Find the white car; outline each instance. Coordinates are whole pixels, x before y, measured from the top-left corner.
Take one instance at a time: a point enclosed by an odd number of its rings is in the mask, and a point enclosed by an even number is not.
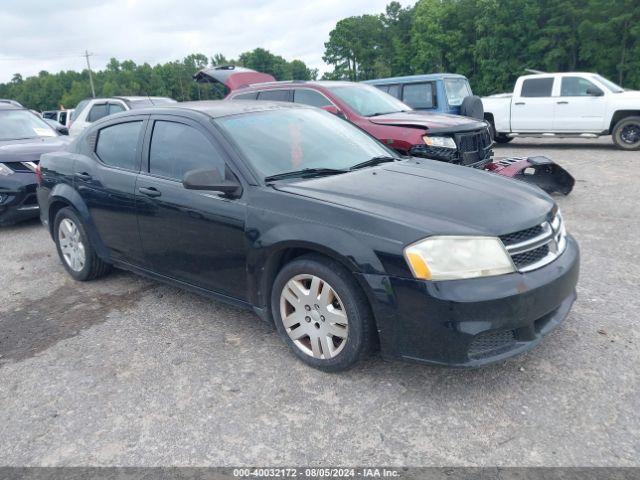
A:
[[[544,73],[522,76],[517,80],[513,93],[493,95],[482,99],[485,112],[485,118],[493,125],[495,141],[505,143],[517,137],[571,137],[596,138],[600,136],[611,135],[614,143],[620,148],[627,150],[640,150],[640,91],[628,91],[597,74],[581,72],[569,73]]]
[[[119,97],[97,98],[86,99],[78,103],[71,118],[71,125],[69,129],[69,134],[74,137],[94,122],[108,115],[128,110],[144,108],[155,106],[165,106],[169,104],[177,103],[176,100],[166,97],[130,96],[117,96]]]

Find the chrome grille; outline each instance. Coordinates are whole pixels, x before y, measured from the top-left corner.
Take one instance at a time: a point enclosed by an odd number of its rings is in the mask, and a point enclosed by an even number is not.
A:
[[[566,246],[566,233],[561,214],[558,212],[552,221],[520,231],[505,235],[500,237],[516,268],[521,272],[528,272],[539,268],[555,260],[564,250]]]

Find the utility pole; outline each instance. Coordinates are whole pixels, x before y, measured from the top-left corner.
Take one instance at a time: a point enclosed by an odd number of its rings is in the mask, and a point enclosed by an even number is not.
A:
[[[90,64],[89,57],[93,55],[94,54],[90,54],[86,49],[83,56],[84,56],[86,60],[88,70],[92,93],[93,98],[96,98],[95,91],[92,75],[92,72]]]

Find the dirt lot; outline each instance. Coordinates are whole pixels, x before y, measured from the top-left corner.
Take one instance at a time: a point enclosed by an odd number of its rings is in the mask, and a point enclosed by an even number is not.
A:
[[[621,466],[640,465],[640,220],[638,213],[640,154],[616,151],[607,139],[596,141],[519,140],[498,149],[498,155],[546,154],[568,168],[578,180],[569,198],[558,198],[569,229],[581,243],[583,259],[578,301],[566,322],[533,351],[504,363],[478,370],[455,370],[373,360],[341,375],[330,375],[313,370],[292,358],[272,328],[252,314],[122,272],[92,283],[74,283],[60,266],[51,238],[36,221],[0,231],[0,464],[11,465],[368,465],[524,465]]]

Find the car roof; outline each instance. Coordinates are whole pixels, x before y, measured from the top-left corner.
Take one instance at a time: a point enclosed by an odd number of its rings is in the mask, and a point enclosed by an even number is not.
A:
[[[121,100],[128,102],[146,100],[160,99],[167,100],[171,100],[177,103],[177,101],[169,97],[155,96],[112,96],[108,97],[87,98],[82,101],[104,101],[116,99]]]
[[[345,81],[321,80],[312,80],[308,81],[302,80],[287,80],[281,81],[256,83],[240,88],[236,89],[231,92],[233,94],[241,92],[248,92],[254,90],[259,90],[267,88],[294,88],[297,86],[301,86],[311,88],[324,88],[337,87],[360,86],[363,84],[357,82]]]
[[[397,84],[400,83],[415,83],[427,81],[431,81],[451,78],[466,79],[465,75],[448,73],[433,73],[429,74],[413,75],[406,76],[392,77],[362,81],[365,83],[375,85]]]
[[[5,102],[0,101],[0,110],[27,110],[23,106]]]
[[[20,103],[14,100],[10,99],[6,99],[0,98],[0,105],[4,106],[7,105],[12,105],[12,106],[20,108],[25,108]]]
[[[191,111],[201,113],[213,118],[218,118],[247,113],[298,108],[308,109],[312,108],[305,105],[286,102],[243,100],[224,101],[222,100],[211,100],[207,101],[180,102],[175,105],[164,105],[160,107],[152,107],[128,111],[104,118],[110,118],[148,114],[159,114],[174,113],[181,110]]]

